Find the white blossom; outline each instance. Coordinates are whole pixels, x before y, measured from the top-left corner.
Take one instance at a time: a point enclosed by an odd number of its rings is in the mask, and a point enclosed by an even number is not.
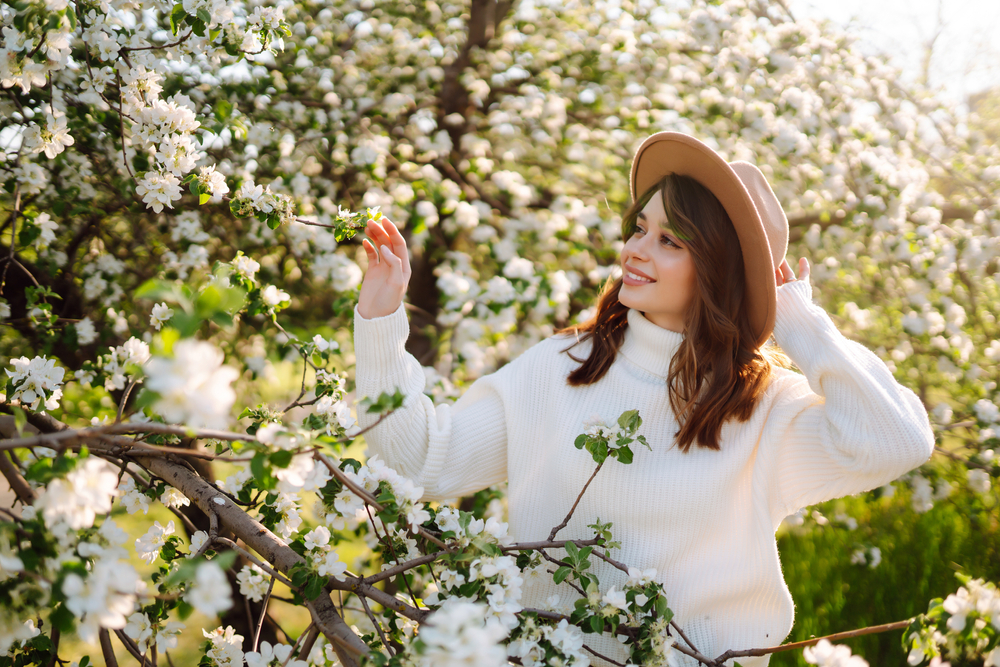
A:
[[[154,357],[146,363],[146,387],[159,395],[152,408],[171,423],[182,423],[195,428],[222,428],[228,423],[230,410],[235,400],[235,394],[231,386],[239,374],[235,369],[222,365],[224,360],[223,353],[210,343],[187,339],[176,342],[173,349],[174,358]]]
[[[448,598],[439,609],[429,616],[426,623],[421,629],[420,638],[424,646],[424,651],[417,659],[417,665],[429,667],[498,667],[506,665],[506,651],[498,643],[506,634],[506,630],[498,624],[486,622],[487,610],[484,605],[459,598]]]
[[[159,521],[155,521],[153,526],[142,536],[136,540],[135,545],[137,555],[149,564],[150,564],[158,558],[160,549],[164,546],[168,537],[173,534],[175,529],[173,519],[166,526],[162,526]]]
[[[213,617],[226,610],[232,606],[231,590],[228,581],[220,567],[209,560],[198,565],[192,585],[185,594],[184,599],[198,611],[206,616]]]
[[[844,645],[833,645],[827,639],[822,639],[815,646],[807,647],[803,650],[803,655],[806,662],[821,667],[868,667],[868,663],[861,657],[852,655],[850,648]]]
[[[156,213],[160,213],[164,207],[173,208],[173,201],[179,200],[181,196],[180,182],[176,175],[169,173],[162,173],[151,171],[145,174],[136,186],[136,192],[142,197],[148,208],[152,208]]]
[[[118,493],[117,471],[107,462],[95,457],[88,457],[63,479],[56,479],[49,483],[34,505],[40,510],[47,524],[51,526],[62,523],[75,531],[93,526],[97,513],[104,514],[111,511],[112,500]]]
[[[44,402],[44,409],[53,410],[59,408],[59,399],[62,395],[61,386],[65,369],[55,365],[55,360],[42,356],[30,359],[23,357],[10,360],[14,370],[5,369],[11,383],[15,390],[7,399],[11,401],[17,400],[26,405],[32,410],[37,410],[40,403]]]
[[[156,330],[160,330],[163,324],[167,322],[173,315],[173,310],[168,307],[166,303],[161,303],[154,305],[151,314],[150,323]]]

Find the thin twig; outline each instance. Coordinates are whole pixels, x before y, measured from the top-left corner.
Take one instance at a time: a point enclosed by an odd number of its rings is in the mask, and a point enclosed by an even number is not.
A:
[[[740,651],[730,650],[720,655],[715,661],[720,665],[731,658],[763,656],[774,653],[800,649],[815,644],[824,639],[831,642],[862,636],[904,629],[910,625],[912,619],[842,632],[802,641],[785,644],[770,648],[752,649]]]
[[[568,513],[561,523],[552,529],[548,537],[550,541],[554,540],[557,533],[568,524],[575,510],[587,489],[602,467],[605,461],[601,461],[596,468],[580,492]]]
[[[390,645],[385,636],[380,624],[371,611],[369,606],[363,594],[358,596],[366,613],[377,631],[381,641],[390,655],[394,656],[395,652]]]
[[[255,556],[245,549],[230,539],[222,537],[216,537],[214,541],[237,551],[246,558],[270,575],[293,590],[298,590],[291,581],[275,570],[271,566]]]
[[[138,382],[138,378],[133,378],[125,390],[119,405],[116,417],[115,424],[121,423],[124,410],[129,397],[133,389]]]
[[[260,615],[254,635],[251,650],[255,652],[257,649],[258,643],[264,620],[267,614],[267,606],[274,586],[275,578],[273,575],[270,581],[269,586],[262,603]]]
[[[596,657],[618,667],[624,667],[626,666],[622,663],[615,661],[608,657],[596,651],[590,647],[584,644],[582,648]]]
[[[448,553],[447,551],[439,551],[434,553],[428,554],[396,565],[371,576],[363,579],[364,583],[371,584],[390,578],[408,570],[427,564],[431,563]]]
[[[306,634],[313,631],[316,627],[315,622],[310,622],[310,624],[304,632],[300,634],[287,657],[282,663],[281,667],[286,667],[288,663],[296,653],[296,651]]]

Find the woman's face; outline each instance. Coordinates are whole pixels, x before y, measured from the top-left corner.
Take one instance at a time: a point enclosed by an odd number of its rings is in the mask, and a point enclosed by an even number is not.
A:
[[[657,192],[639,214],[635,232],[626,243],[621,254],[623,284],[618,299],[623,305],[641,311],[648,320],[663,328],[678,332],[684,332],[684,319],[692,301],[696,285],[695,264],[686,244],[669,228],[661,195]]]

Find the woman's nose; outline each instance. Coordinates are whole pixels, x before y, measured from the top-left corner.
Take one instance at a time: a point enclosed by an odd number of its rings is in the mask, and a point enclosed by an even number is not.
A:
[[[644,259],[648,259],[648,252],[646,246],[643,242],[644,238],[636,238],[636,236],[632,236],[626,244],[626,249],[630,255]]]

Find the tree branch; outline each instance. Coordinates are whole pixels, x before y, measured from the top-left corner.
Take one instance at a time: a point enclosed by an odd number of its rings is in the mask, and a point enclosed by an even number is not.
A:
[[[557,533],[567,525],[585,492],[602,467],[604,463],[603,460],[596,468],[577,497],[568,513],[561,523],[553,528],[548,536],[548,540],[550,541],[554,540]]]

